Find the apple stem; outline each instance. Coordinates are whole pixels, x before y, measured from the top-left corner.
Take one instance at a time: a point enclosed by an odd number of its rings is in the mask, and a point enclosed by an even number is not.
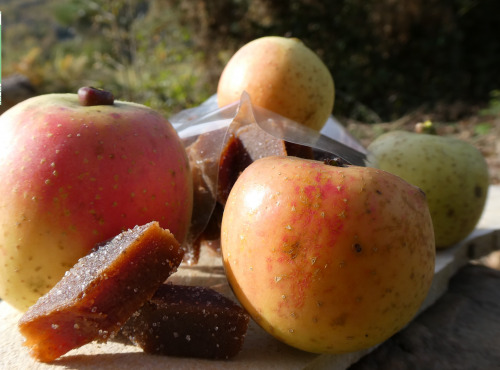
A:
[[[84,106],[109,105],[114,105],[114,97],[112,93],[108,91],[101,89],[85,86],[87,87],[81,87],[78,91],[78,96],[80,104]]]
[[[415,125],[415,129],[414,129],[416,133],[421,133],[426,134],[437,135],[437,131],[435,127],[431,121],[429,120],[424,121],[426,122],[420,122]]]
[[[336,167],[347,167],[351,165],[348,161],[339,157],[335,157],[333,158],[327,158],[323,160],[324,164]]]

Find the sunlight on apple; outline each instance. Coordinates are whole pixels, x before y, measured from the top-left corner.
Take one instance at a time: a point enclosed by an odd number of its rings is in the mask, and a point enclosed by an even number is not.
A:
[[[263,201],[265,195],[267,191],[264,187],[254,187],[249,190],[246,195],[244,199],[244,205],[250,214],[253,214],[257,212],[257,211],[260,207]]]

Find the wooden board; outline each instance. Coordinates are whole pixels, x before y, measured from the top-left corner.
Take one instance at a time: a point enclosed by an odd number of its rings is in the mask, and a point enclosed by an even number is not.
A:
[[[0,302],[0,369],[55,369],[59,368],[78,369],[223,369],[285,369],[322,368],[336,370],[343,370],[372,350],[339,355],[318,355],[296,350],[277,341],[252,322],[249,329],[242,352],[235,358],[229,361],[217,361],[146,355],[139,349],[132,346],[114,342],[103,344],[89,344],[70,352],[50,365],[37,362],[30,358],[27,349],[22,346],[23,338],[18,332],[16,324],[21,314],[4,302]],[[500,186],[491,186],[485,211],[475,231],[464,241],[449,249],[439,252],[437,256],[434,281],[427,298],[421,309],[421,311],[433,304],[446,290],[449,280],[457,270],[471,260],[480,258],[496,250],[500,250]],[[171,278],[177,282],[211,286],[227,296],[234,298],[227,284],[219,257],[205,250],[199,264],[195,266],[184,266]]]

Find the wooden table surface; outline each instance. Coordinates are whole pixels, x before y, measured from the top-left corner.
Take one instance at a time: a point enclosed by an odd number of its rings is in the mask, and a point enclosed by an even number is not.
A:
[[[21,314],[6,303],[0,302],[0,369],[138,369],[288,369],[321,368],[336,370],[345,369],[374,349],[341,355],[318,355],[296,350],[277,341],[252,322],[249,329],[242,352],[235,358],[229,361],[216,361],[145,355],[135,347],[114,342],[103,344],[92,343],[70,352],[51,364],[38,363],[29,356],[26,348],[22,346],[22,338],[17,329],[16,323]],[[436,262],[435,277],[430,291],[421,311],[431,306],[446,292],[450,279],[458,270],[472,259],[480,258],[500,249],[500,187],[491,185],[485,210],[476,230],[464,241],[449,249],[438,253]],[[173,277],[177,282],[208,285],[231,297],[231,293],[226,281],[219,258],[207,252],[197,266],[183,267]]]

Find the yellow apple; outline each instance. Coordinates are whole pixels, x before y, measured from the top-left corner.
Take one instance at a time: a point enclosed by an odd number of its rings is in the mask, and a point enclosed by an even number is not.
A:
[[[332,111],[334,103],[334,82],[329,70],[316,53],[311,50],[298,39],[273,36],[269,36],[254,40],[245,45],[234,54],[225,67],[219,80],[217,92],[218,105],[221,107],[240,99],[242,92],[246,91],[249,95],[253,104],[267,109],[319,131],[325,123]]]
[[[437,248],[446,248],[460,241],[473,231],[484,209],[488,190],[489,180],[488,166],[484,158],[477,148],[467,142],[451,137],[446,137],[435,135],[402,131],[392,131],[378,137],[368,146],[368,150],[375,159],[373,163],[379,168],[397,175],[409,182],[419,187],[426,193],[433,222]]]

